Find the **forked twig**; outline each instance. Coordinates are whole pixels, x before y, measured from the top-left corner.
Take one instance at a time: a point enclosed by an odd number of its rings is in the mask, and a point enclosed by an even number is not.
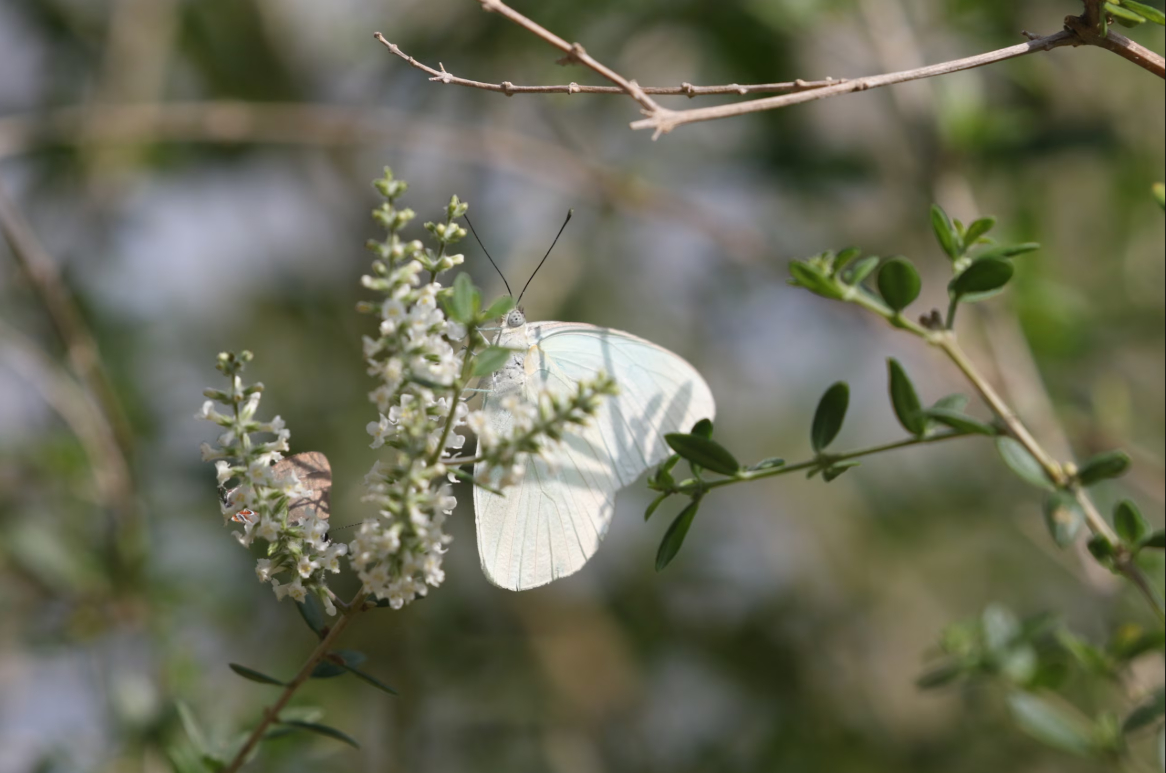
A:
[[[1113,31],[1103,35],[1098,25],[1096,0],[1086,0],[1084,15],[1066,17],[1064,30],[1044,37],[1030,36],[1027,42],[970,57],[904,71],[840,81],[796,81],[785,83],[696,87],[686,83],[678,87],[643,88],[588,55],[580,44],[566,41],[499,0],[479,0],[484,10],[499,13],[566,54],[560,63],[580,63],[614,83],[615,87],[581,86],[575,83],[553,86],[516,86],[509,82],[493,84],[453,76],[443,68],[435,70],[408,56],[377,32],[375,37],[392,52],[413,66],[429,73],[433,81],[504,93],[509,96],[520,93],[626,93],[639,104],[647,117],[630,123],[632,129],[653,129],[653,139],[682,125],[766,111],[804,102],[956,72],[1059,47],[1089,45],[1105,48],[1161,77],[1166,77],[1166,59]],[[780,95],[731,104],[685,110],[670,110],[659,105],[648,94],[671,94],[675,95],[771,93],[777,91]]]

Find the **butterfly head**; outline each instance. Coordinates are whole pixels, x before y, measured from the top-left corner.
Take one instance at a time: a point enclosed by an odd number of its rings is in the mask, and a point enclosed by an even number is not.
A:
[[[508,312],[504,319],[505,327],[510,328],[517,328],[526,324],[526,319],[523,310],[520,308],[515,308]]]

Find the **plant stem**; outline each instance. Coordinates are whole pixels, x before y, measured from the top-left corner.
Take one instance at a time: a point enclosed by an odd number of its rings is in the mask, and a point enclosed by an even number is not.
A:
[[[278,721],[280,713],[296,692],[311,675],[316,666],[325,657],[335,641],[347,626],[363,609],[364,593],[360,591],[307,659],[297,674],[287,685],[275,702],[265,710],[262,718],[234,757],[227,766],[221,769],[221,773],[236,773],[246,761],[272,723]]]
[[[451,389],[451,401],[449,413],[444,424],[441,437],[438,446],[433,453],[429,461],[430,467],[440,462],[445,448],[445,444],[451,431],[458,406],[461,402],[458,396],[469,382],[471,370],[473,363],[473,346],[467,346],[464,350],[464,354],[462,369],[455,387]],[[471,326],[467,331],[467,339],[472,341],[477,329]]]
[[[960,437],[969,437],[970,433],[953,431],[945,433],[920,437],[913,437],[898,441],[840,454],[822,454],[813,459],[791,465],[785,465],[761,470],[740,472],[735,476],[711,482],[702,481],[697,485],[678,487],[674,493],[691,494],[738,483],[762,479],[815,468],[827,466],[832,463],[842,462],[908,447],[933,443]]]
[[[927,332],[925,339],[945,353],[960,370],[1006,427],[1011,435],[1030,453],[1057,487],[1070,492],[1081,508],[1087,525],[1092,533],[1103,537],[1116,549],[1115,568],[1132,583],[1149,603],[1161,623],[1166,621],[1166,608],[1130,552],[1084,490],[1073,478],[1034,438],[1015,413],[975,367],[959,344],[952,330]]]

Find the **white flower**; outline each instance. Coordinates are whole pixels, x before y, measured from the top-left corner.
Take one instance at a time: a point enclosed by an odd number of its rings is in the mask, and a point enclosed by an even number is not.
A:
[[[261,582],[267,582],[271,580],[275,567],[274,563],[269,559],[264,558],[257,561],[255,572]]]

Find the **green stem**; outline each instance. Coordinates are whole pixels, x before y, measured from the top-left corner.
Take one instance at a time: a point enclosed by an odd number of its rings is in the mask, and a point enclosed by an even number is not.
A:
[[[881,316],[893,325],[907,330],[944,352],[963,374],[1006,427],[1010,435],[1030,453],[1057,487],[1072,494],[1084,513],[1086,524],[1092,533],[1103,537],[1119,551],[1115,568],[1136,587],[1150,605],[1160,622],[1166,622],[1166,609],[1161,599],[1129,551],[1086,493],[1066,470],[1035,439],[1016,414],[978,370],[960,346],[953,330],[929,330],[895,313],[875,298],[860,291],[848,295],[843,299],[857,304]],[[954,303],[948,315],[948,328],[954,320]],[[782,471],[791,471],[795,468],[778,468]],[[797,467],[805,470],[805,464]]]
[[[833,463],[842,462],[908,447],[933,443],[959,437],[968,437],[970,433],[954,431],[945,433],[922,437],[915,437],[840,454],[822,454],[813,459],[791,465],[784,465],[763,470],[738,472],[735,476],[711,482],[702,481],[698,484],[678,487],[674,493],[691,494],[738,483],[762,479],[820,467],[826,467]]]

